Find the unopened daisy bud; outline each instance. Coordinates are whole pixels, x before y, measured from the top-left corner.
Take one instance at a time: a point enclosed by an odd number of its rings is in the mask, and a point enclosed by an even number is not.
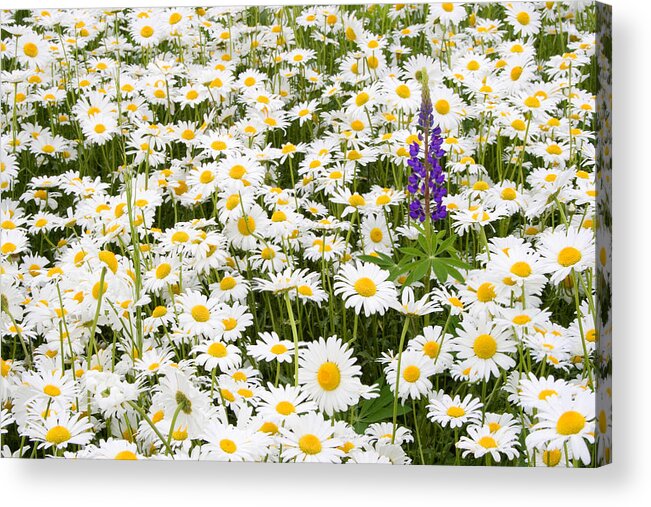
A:
[[[192,414],[192,404],[189,398],[181,391],[177,391],[175,398],[178,405],[183,412],[187,414]]]

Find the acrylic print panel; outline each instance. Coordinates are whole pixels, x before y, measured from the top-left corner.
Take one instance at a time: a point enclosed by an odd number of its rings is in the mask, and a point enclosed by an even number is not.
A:
[[[36,9],[2,12],[1,297],[2,457],[110,459],[594,467],[611,461],[610,320],[610,8],[587,1],[571,2],[198,8],[137,8],[117,10]]]

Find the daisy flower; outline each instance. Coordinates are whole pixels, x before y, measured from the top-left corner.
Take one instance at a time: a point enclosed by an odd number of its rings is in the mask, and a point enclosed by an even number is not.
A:
[[[334,335],[326,339],[321,338],[317,341],[310,342],[299,351],[299,368],[298,377],[299,383],[309,395],[318,405],[320,410],[328,415],[345,410],[354,405],[363,397],[369,397],[368,387],[362,385],[360,380],[361,369],[353,355],[353,350]]]
[[[572,228],[566,230],[560,229],[545,233],[541,236],[540,241],[541,266],[546,272],[551,274],[551,282],[557,285],[573,272],[578,273],[591,268],[595,256],[594,235],[590,230]]]
[[[264,361],[271,362],[276,360],[280,363],[286,362],[288,363],[292,361],[294,350],[294,343],[288,340],[281,340],[275,332],[259,332],[260,339],[255,343],[247,346],[248,353],[257,361]]]
[[[590,391],[579,391],[573,396],[553,396],[546,399],[539,409],[537,415],[538,422],[531,428],[531,432],[526,439],[527,446],[532,446],[540,449],[549,446],[557,449],[567,446],[572,453],[572,455],[587,465],[591,462],[591,455],[587,444],[592,444],[594,440],[595,420],[595,409],[594,400]]]
[[[268,437],[262,433],[252,433],[241,428],[236,427],[221,423],[214,423],[209,425],[200,437],[207,443],[201,447],[202,456],[210,460],[235,462],[236,461],[258,461],[266,454],[265,450],[268,443]]]
[[[193,335],[215,336],[220,331],[219,308],[219,303],[216,299],[209,298],[197,291],[189,290],[187,292],[176,297],[176,304],[180,310],[179,319],[179,324],[184,330]]]
[[[258,408],[258,412],[262,417],[270,419],[284,421],[288,418],[307,413],[312,413],[316,410],[316,406],[313,402],[308,400],[308,395],[299,388],[291,386],[283,386],[275,387],[268,383],[267,391],[260,392],[260,404]]]
[[[423,334],[418,335],[408,342],[407,349],[419,351],[426,357],[429,358],[434,366],[434,373],[440,373],[444,371],[449,367],[453,360],[451,352],[452,348],[452,335],[447,333],[443,335],[441,326],[427,326],[422,329]]]
[[[430,399],[430,404],[427,406],[429,419],[440,424],[444,427],[458,428],[469,422],[475,422],[480,420],[482,416],[481,410],[482,404],[477,398],[473,398],[471,394],[467,394],[462,401],[458,394],[453,398],[446,394],[439,398]]]
[[[204,342],[196,346],[192,351],[197,354],[196,362],[210,372],[216,369],[223,371],[241,366],[241,353],[237,346],[216,340]]]
[[[501,370],[508,370],[516,365],[515,360],[507,354],[516,352],[516,345],[507,332],[497,327],[495,323],[485,318],[475,319],[467,316],[461,323],[461,328],[458,332],[458,337],[453,340],[454,348],[457,353],[457,357],[462,360],[461,369],[469,368],[476,375],[484,380],[489,380],[492,376],[497,377],[501,375]]]
[[[467,430],[468,436],[462,436],[456,444],[456,447],[463,450],[462,456],[465,457],[471,454],[477,459],[489,454],[496,462],[500,462],[502,454],[508,459],[513,459],[519,456],[519,452],[516,447],[518,443],[518,434],[505,427],[493,433],[488,426],[469,426]]]
[[[346,264],[342,266],[340,272],[335,277],[336,281],[334,287],[336,295],[342,295],[345,301],[346,308],[353,307],[358,315],[363,309],[366,316],[376,313],[383,315],[388,308],[394,305],[397,299],[397,292],[394,285],[388,281],[389,273],[383,270],[374,264],[368,263],[359,263],[355,265]]]
[[[324,420],[323,416],[317,412],[312,412],[305,415],[288,418],[284,426],[279,429],[282,435],[281,440],[283,446],[282,459],[285,463],[291,461],[302,462],[340,463],[344,453],[339,447],[344,443],[339,439],[333,437],[334,428],[329,421]]]
[[[398,383],[398,395],[403,402],[410,398],[416,400],[429,393],[432,388],[432,384],[428,377],[432,376],[435,372],[434,363],[417,350],[407,350],[402,353],[399,376],[400,374],[400,380]],[[398,373],[398,358],[395,358],[385,369],[385,373],[388,384],[394,394]]]
[[[69,444],[78,445],[85,445],[93,439],[94,435],[91,430],[93,426],[89,421],[87,417],[82,417],[78,415],[74,415],[66,411],[62,411],[57,414],[46,418],[43,420],[30,422],[27,431],[28,435],[35,440],[41,442],[38,447],[46,449],[52,447],[59,449],[66,448]]]

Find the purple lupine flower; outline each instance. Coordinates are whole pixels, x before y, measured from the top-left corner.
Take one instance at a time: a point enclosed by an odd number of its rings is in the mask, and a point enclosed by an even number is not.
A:
[[[424,149],[422,161],[420,155],[421,148],[419,143],[415,142],[410,145],[410,158],[407,164],[413,169],[408,179],[407,189],[414,197],[409,207],[409,214],[412,219],[424,222],[428,214],[433,222],[447,217],[447,209],[442,203],[443,198],[447,195],[447,189],[445,185],[445,178],[440,161],[445,154],[441,147],[443,142],[439,126],[433,128],[432,105],[427,79],[427,74],[423,71],[423,81],[421,107],[419,114],[419,125],[423,132],[418,134]]]

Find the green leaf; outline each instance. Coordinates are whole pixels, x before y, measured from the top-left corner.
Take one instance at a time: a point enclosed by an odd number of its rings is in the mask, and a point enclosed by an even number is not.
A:
[[[360,404],[361,408],[357,418],[356,430],[358,426],[364,428],[370,424],[387,420],[391,418],[393,414],[393,405],[394,397],[389,387],[385,385],[381,388],[379,397],[369,400],[365,400]],[[399,403],[397,412],[399,416],[411,412],[411,406],[401,406]]]
[[[413,247],[403,247],[398,250],[412,257],[421,257],[426,256],[426,253],[425,253],[418,249]]]
[[[421,233],[418,237],[417,240],[423,251],[429,253],[431,249],[431,245],[428,244],[425,235]]]
[[[454,268],[450,266],[447,267],[448,274],[454,278],[458,281],[463,283],[465,280],[462,274]]]
[[[442,283],[446,282],[448,277],[448,270],[446,266],[438,260],[432,262],[432,267],[435,274],[438,280]]]
[[[472,266],[458,259],[452,258],[440,258],[439,260],[444,263],[448,266],[448,270],[453,269],[458,273],[458,269],[468,270],[472,269]]]
[[[456,238],[455,236],[451,236],[443,241],[444,242],[440,243],[437,249],[436,254],[441,253],[446,251],[450,251],[451,248],[453,252],[455,251],[453,247]]]
[[[415,281],[421,280],[430,269],[430,261],[431,260],[428,259],[418,262],[409,275],[405,282],[405,285],[409,285]]]
[[[377,265],[381,267],[386,269],[394,265],[394,261],[389,258],[379,256],[363,255],[358,258],[365,262],[369,262]]]

